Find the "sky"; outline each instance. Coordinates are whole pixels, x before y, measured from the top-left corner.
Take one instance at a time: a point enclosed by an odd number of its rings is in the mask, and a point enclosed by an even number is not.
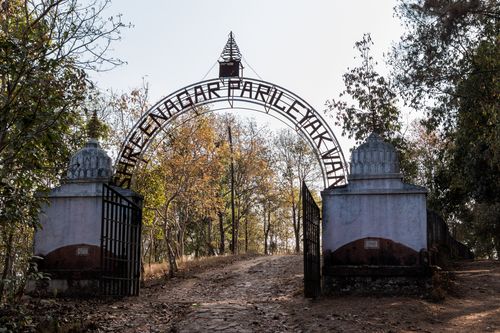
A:
[[[348,67],[356,66],[360,61],[353,58],[358,54],[353,47],[355,42],[361,39],[364,33],[371,33],[374,43],[373,56],[381,62],[383,54],[388,52],[392,43],[396,42],[403,30],[393,10],[397,0],[245,0],[142,0],[113,0],[106,14],[122,14],[122,20],[133,24],[132,28],[123,30],[121,41],[114,43],[111,54],[127,63],[108,72],[95,73],[91,75],[101,89],[120,93],[141,86],[143,80],[148,83],[150,100],[153,105],[163,97],[183,87],[202,80],[218,77],[218,66],[209,71],[219,58],[230,31],[234,33],[236,41],[245,61],[244,76],[262,79],[286,88],[303,98],[319,112],[324,111],[326,100],[336,97],[344,88],[342,78]],[[345,157],[349,160],[349,150],[354,143],[341,135],[341,129],[335,126],[332,119],[327,119],[343,149]],[[271,117],[254,112],[250,114],[240,110],[238,116],[255,118],[260,125],[269,122],[270,128],[279,127]]]

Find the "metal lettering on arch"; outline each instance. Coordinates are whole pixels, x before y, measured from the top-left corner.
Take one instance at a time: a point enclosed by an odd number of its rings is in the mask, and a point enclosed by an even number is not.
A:
[[[274,84],[260,80],[248,78],[239,78],[221,79],[217,78],[196,83],[185,87],[169,95],[158,102],[143,115],[128,135],[119,153],[115,167],[114,183],[120,187],[129,188],[132,182],[134,171],[138,164],[146,162],[143,158],[144,154],[155,135],[174,118],[184,113],[195,110],[195,107],[210,104],[224,104],[229,108],[241,108],[243,104],[259,107],[266,113],[275,112],[292,124],[303,136],[315,150],[322,172],[325,187],[344,185],[346,181],[347,171],[345,160],[338,142],[329,126],[317,111],[301,98],[286,89]]]

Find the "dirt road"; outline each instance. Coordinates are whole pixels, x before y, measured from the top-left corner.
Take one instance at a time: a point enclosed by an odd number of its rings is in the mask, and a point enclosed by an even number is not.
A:
[[[60,316],[59,321],[75,328],[78,322],[81,331],[96,332],[500,332],[500,263],[491,261],[463,262],[456,267],[454,285],[451,293],[442,303],[434,303],[420,297],[386,297],[340,296],[312,301],[303,298],[302,273],[302,256],[257,256],[242,260],[224,259],[213,265],[185,273],[180,277],[145,288],[141,291],[141,296],[109,302],[45,300],[44,309],[49,314],[54,309],[52,316]]]

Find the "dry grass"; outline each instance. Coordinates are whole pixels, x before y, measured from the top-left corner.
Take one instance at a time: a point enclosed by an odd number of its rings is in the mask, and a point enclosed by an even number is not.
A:
[[[144,265],[144,279],[147,280],[156,279],[161,277],[165,275],[165,274],[168,270],[168,264],[164,262],[162,263],[154,263],[150,265]]]
[[[179,271],[174,274],[178,277],[186,277],[212,267],[223,267],[236,261],[243,260],[258,256],[258,254],[253,254],[249,253],[249,254],[215,256],[194,258],[186,256],[177,262]],[[159,278],[165,277],[168,272],[169,267],[168,263],[164,262],[162,263],[156,263],[149,265],[144,265],[144,280],[155,280]]]

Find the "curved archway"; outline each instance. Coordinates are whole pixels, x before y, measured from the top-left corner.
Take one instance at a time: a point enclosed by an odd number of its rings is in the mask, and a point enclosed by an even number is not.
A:
[[[217,104],[225,105],[222,109],[245,109],[257,111],[257,109],[241,106],[249,104],[261,108],[261,112],[276,116],[269,113],[274,112],[286,121],[292,124],[295,128],[309,143],[316,153],[321,170],[325,187],[345,185],[346,181],[347,168],[341,148],[333,132],[319,113],[308,103],[297,95],[286,89],[272,83],[257,79],[240,77],[229,79],[216,78],[195,83],[180,89],[163,98],[149,109],[139,120],[131,130],[120,150],[115,165],[114,185],[130,189],[133,179],[134,171],[139,163],[147,163],[143,156],[156,135],[175,118],[187,112],[195,112],[198,106]]]

